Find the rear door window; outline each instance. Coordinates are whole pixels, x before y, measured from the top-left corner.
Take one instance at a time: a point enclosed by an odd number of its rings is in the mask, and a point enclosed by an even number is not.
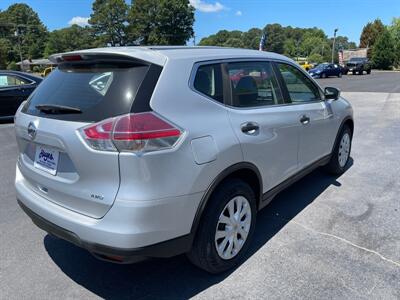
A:
[[[0,88],[2,87],[6,87],[23,85],[30,84],[31,82],[25,79],[23,79],[17,76],[8,75],[4,75],[0,74]]]
[[[212,64],[210,65],[201,65],[197,70],[196,75],[194,81],[194,89],[203,94],[223,104],[223,86],[222,79],[221,64]]]
[[[92,64],[62,65],[51,73],[39,86],[33,93],[23,111],[28,114],[44,117],[64,120],[90,122],[96,122],[111,117],[123,114],[129,113],[138,91],[149,69],[149,65],[135,65],[104,63],[90,63]],[[43,112],[37,109],[37,105],[57,105],[70,107],[79,109],[82,113],[73,113],[51,114]]]
[[[232,94],[232,105],[236,107],[254,107],[281,104],[283,103],[281,92],[279,88],[278,83],[273,71],[271,64],[268,62],[236,62],[234,63],[228,63],[227,66]]]

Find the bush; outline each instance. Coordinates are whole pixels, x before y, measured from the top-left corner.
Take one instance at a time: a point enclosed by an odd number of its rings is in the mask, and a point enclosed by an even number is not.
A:
[[[395,48],[393,39],[388,30],[385,30],[378,38],[375,43],[373,48],[372,55],[372,61],[375,68],[387,70],[391,68],[395,62],[396,57],[395,52]]]
[[[41,73],[43,70],[44,69],[39,66],[34,66],[32,70],[34,73]]]
[[[7,70],[12,70],[16,71],[20,69],[19,68],[17,64],[13,61],[14,62],[9,63],[7,67]]]

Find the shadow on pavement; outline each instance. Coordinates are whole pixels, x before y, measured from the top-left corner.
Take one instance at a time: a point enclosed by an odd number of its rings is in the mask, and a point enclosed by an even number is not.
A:
[[[52,259],[64,273],[77,283],[100,297],[108,299],[144,298],[168,298],[175,299],[192,297],[229,276],[231,272],[220,275],[211,275],[191,265],[184,255],[168,259],[153,259],[130,265],[118,265],[98,260],[86,251],[60,239],[47,235],[44,239],[44,246]],[[265,208],[259,212],[255,234],[247,259],[249,258],[272,238],[292,219],[311,203],[325,190],[331,185],[340,186],[337,178],[328,175],[318,169],[302,179],[281,193]],[[353,162],[351,159],[349,164],[350,168]]]

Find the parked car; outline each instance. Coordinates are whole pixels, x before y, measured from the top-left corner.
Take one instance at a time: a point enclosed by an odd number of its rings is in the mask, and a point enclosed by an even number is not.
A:
[[[345,171],[349,160],[353,130],[353,114],[351,106],[335,88],[322,88],[293,61],[281,55],[253,50],[206,47],[135,47],[94,49],[50,57],[60,65],[39,87],[31,98],[19,108],[15,123],[19,152],[15,184],[18,203],[37,226],[52,234],[86,249],[98,258],[117,263],[135,262],[139,257],[168,257],[185,253],[194,264],[211,273],[219,273],[234,267],[244,259],[253,235],[258,211],[267,205],[277,193],[316,168],[323,166],[331,173],[340,174]]]
[[[327,63],[324,63],[320,64],[316,67],[310,70],[309,73],[312,77],[317,78],[326,78],[332,76],[342,77],[343,73],[344,73],[343,69],[340,65],[336,64]]]
[[[371,64],[368,59],[369,58],[363,57],[353,57],[347,62],[346,67],[345,74],[349,73],[350,71],[353,75],[357,74],[362,75],[364,71],[368,74],[371,74],[371,70],[372,68]]]
[[[26,100],[39,84],[42,80],[42,78],[29,74],[21,72],[15,71],[10,71],[0,70],[0,120],[8,120],[14,117],[15,113],[22,102]]]
[[[306,61],[300,61],[298,62],[301,67],[305,70],[308,71],[312,69],[313,67],[314,69],[314,65]]]
[[[45,77],[49,75],[55,68],[56,67],[49,67],[45,68],[41,74],[42,77]]]

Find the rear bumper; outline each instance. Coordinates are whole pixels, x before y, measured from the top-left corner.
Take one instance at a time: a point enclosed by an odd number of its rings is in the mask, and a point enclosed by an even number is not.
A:
[[[199,193],[183,196],[144,201],[115,200],[114,204],[103,218],[97,219],[72,211],[50,201],[31,189],[17,167],[15,184],[18,202],[25,212],[39,228],[88,250],[100,258],[112,260],[109,256],[116,257],[115,262],[134,262],[138,256],[153,257],[169,257],[186,252],[190,249],[193,238],[190,233],[194,218],[203,193]]]
[[[32,220],[35,225],[46,232],[76,245],[87,250],[100,259],[111,261],[118,263],[130,263],[139,260],[143,257],[169,257],[189,251],[193,240],[193,235],[190,234],[170,240],[152,245],[139,248],[125,249],[127,248],[119,248],[98,244],[87,241],[81,240],[78,235],[46,220],[32,211],[20,201],[17,200],[19,205],[23,210]]]

